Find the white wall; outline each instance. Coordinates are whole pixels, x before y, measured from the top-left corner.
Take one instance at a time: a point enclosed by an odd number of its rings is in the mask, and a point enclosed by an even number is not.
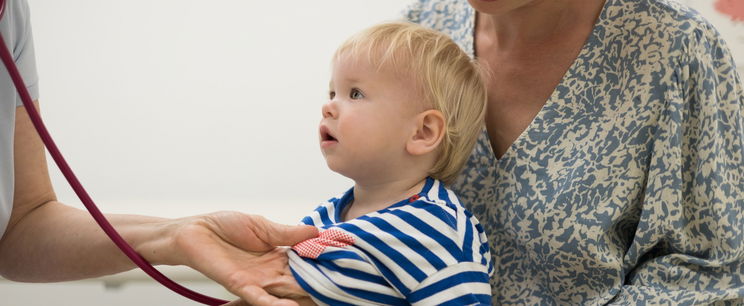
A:
[[[93,0],[30,0],[40,77],[42,113],[64,155],[103,211],[172,216],[180,216],[225,209],[264,214],[287,223],[295,223],[318,203],[351,187],[351,181],[328,170],[318,148],[317,133],[321,105],[327,96],[330,58],[337,45],[354,32],[379,21],[395,18],[404,5],[401,0],[267,1],[220,0],[216,1],[170,0],[99,1]],[[62,202],[76,205],[79,201],[53,165],[53,183]]]

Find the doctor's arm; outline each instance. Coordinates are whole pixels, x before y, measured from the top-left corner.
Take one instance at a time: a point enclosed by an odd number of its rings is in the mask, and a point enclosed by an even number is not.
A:
[[[186,265],[199,271],[250,303],[261,305],[277,302],[277,298],[266,293],[266,288],[277,294],[293,296],[302,291],[294,282],[291,274],[286,269],[286,255],[274,246],[289,245],[318,235],[315,227],[296,227],[276,224],[261,217],[232,212],[220,212],[206,215],[177,219],[168,219],[130,215],[106,215],[113,226],[135,250],[153,264]],[[135,268],[134,264],[112,243],[87,212],[58,202],[49,178],[44,147],[23,107],[16,107],[15,146],[15,188],[12,214],[5,233],[0,242],[0,275],[11,280],[29,282],[48,282],[73,280],[111,274]]]

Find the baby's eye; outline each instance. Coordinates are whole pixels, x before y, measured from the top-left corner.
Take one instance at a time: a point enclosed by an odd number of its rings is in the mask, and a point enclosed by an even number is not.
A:
[[[350,93],[350,98],[356,100],[356,99],[360,99],[364,98],[364,94],[358,89],[357,88],[353,88]]]
[[[330,91],[329,94],[329,100],[330,100],[334,99],[336,94],[335,91]]]

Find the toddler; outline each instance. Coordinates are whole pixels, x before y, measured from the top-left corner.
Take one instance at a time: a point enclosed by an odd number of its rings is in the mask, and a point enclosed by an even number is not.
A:
[[[321,150],[330,169],[354,180],[353,188],[321,205],[301,222],[320,228],[321,236],[296,244],[289,253],[290,268],[298,282],[318,304],[343,305],[383,304],[388,305],[456,305],[491,304],[489,280],[493,270],[486,236],[477,220],[462,206],[457,197],[445,184],[453,181],[467,159],[483,126],[486,94],[478,66],[446,35],[410,23],[389,23],[372,27],[350,38],[335,52],[328,101],[322,108],[322,118],[319,129]]]

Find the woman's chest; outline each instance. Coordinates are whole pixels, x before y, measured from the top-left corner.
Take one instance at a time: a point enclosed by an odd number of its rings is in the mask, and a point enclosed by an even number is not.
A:
[[[511,145],[527,128],[546,103],[551,97],[575,58],[577,50],[570,50],[553,54],[546,54],[538,53],[515,56],[507,52],[501,54],[478,48],[482,55],[478,59],[481,64],[487,68],[484,77],[486,81],[488,94],[488,105],[486,117],[486,125],[493,148],[496,156],[501,157]]]
[[[605,82],[592,78],[570,78],[557,87],[547,102],[532,109],[533,113],[528,122],[519,120],[515,115],[502,116],[512,122],[527,122],[501,159],[495,159],[490,128],[480,137],[477,147],[455,189],[469,208],[483,221],[489,233],[502,233],[518,245],[526,246],[538,243],[546,243],[557,237],[579,237],[601,239],[626,221],[621,220],[631,215],[626,212],[639,202],[646,181],[654,128],[663,104],[647,97],[660,95],[648,95],[656,88],[622,86],[628,81],[610,78]]]
[[[497,157],[501,157],[530,124],[549,98],[560,78],[560,73],[546,73],[546,75],[532,75],[525,71],[510,71],[505,69],[495,70],[497,65],[489,65],[491,73],[487,79],[488,91],[487,111],[485,121],[492,148]]]

